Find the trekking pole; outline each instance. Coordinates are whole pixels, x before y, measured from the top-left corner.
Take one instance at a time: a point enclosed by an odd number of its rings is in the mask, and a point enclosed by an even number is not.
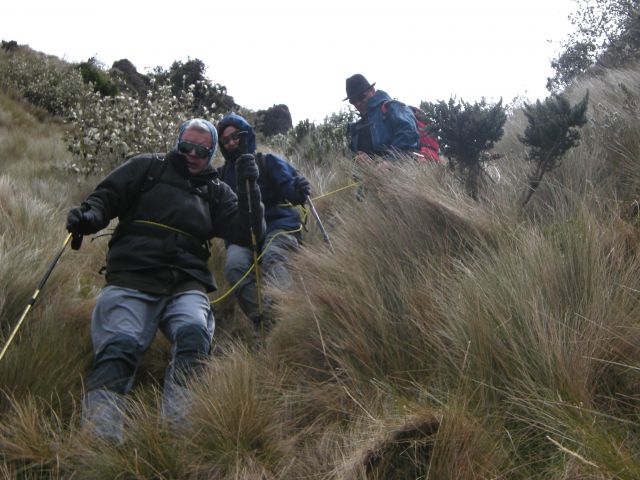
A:
[[[314,216],[319,227],[324,240],[328,245],[331,253],[335,255],[335,251],[331,241],[326,230],[323,225],[318,213],[309,195],[307,198],[307,202],[313,215]]]
[[[0,353],[0,362],[24,320],[36,301],[40,293],[62,255],[67,245],[72,238],[72,234],[70,232],[66,238],[60,251],[58,252],[50,263],[43,277],[37,287],[19,320],[10,335],[5,345]]]
[[[249,178],[245,180],[245,185],[247,196],[249,219],[249,226],[252,245],[254,266],[255,270],[256,295],[258,311],[262,325],[262,317],[263,313],[262,309],[261,278],[259,264],[257,239],[255,233],[252,222],[252,207]],[[240,153],[244,154],[248,153],[247,136],[247,132],[240,131],[239,144]]]
[[[324,240],[327,244],[331,252],[331,253],[335,255],[335,251],[333,247],[332,243],[325,228],[324,227],[322,222],[313,202],[312,202],[311,198],[308,194],[306,197],[306,202],[309,206],[312,213],[320,229],[322,236]]]
[[[262,305],[261,290],[260,286],[261,280],[258,255],[258,247],[257,240],[252,222],[252,209],[251,204],[250,183],[248,179],[246,179],[246,183],[247,195],[249,218],[251,240],[252,244],[253,256],[255,270],[256,292],[258,312],[262,321]]]

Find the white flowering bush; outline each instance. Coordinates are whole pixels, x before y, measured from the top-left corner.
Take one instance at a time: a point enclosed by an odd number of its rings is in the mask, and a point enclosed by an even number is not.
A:
[[[193,116],[194,102],[194,85],[189,86],[181,97],[173,96],[170,85],[158,85],[152,81],[152,87],[143,100],[128,94],[123,94],[111,97],[105,97],[95,92],[87,92],[71,112],[72,126],[66,139],[75,159],[70,168],[77,173],[86,174],[102,174],[109,171],[132,155],[147,152],[164,152],[170,149],[175,138],[179,124]],[[217,121],[205,107],[201,115],[211,121]]]
[[[31,50],[18,49],[14,51],[0,51],[0,83],[3,89],[15,92],[31,103],[66,121],[68,125],[65,141],[74,158],[67,167],[71,170],[82,175],[106,173],[132,155],[145,152],[165,152],[172,146],[179,124],[188,118],[199,116],[214,122],[218,119],[212,112],[217,108],[215,104],[205,105],[200,97],[203,89],[202,81],[197,81],[174,94],[170,83],[151,79],[151,87],[143,98],[134,92],[111,96],[105,96],[95,91],[91,82],[85,83],[77,66]]]

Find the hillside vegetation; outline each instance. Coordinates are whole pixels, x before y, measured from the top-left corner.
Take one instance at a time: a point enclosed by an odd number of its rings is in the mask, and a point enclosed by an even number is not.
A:
[[[585,77],[564,93],[575,104],[589,91],[588,123],[581,129],[581,140],[544,179],[524,209],[520,202],[531,168],[519,138],[527,124],[519,109],[508,117],[503,138],[493,149],[492,174],[476,201],[467,194],[461,179],[444,164],[373,167],[363,172],[365,201],[355,201],[349,161],[341,145],[326,141],[339,133],[339,115],[312,130],[304,141],[274,136],[269,147],[286,154],[312,182],[316,205],[336,251],[332,255],[310,217],[304,247],[294,260],[296,285],[287,294],[277,292],[277,323],[262,349],[248,349],[243,338],[246,324],[230,299],[216,301],[228,287],[222,280],[223,245],[215,242],[211,266],[222,287],[211,297],[216,310],[216,348],[204,376],[194,383],[195,401],[188,426],[170,431],[159,417],[159,389],[168,355],[166,342],[159,337],[147,354],[129,404],[125,444],[117,447],[86,436],[79,426],[82,378],[91,360],[89,329],[91,307],[103,280],[100,274],[108,237],[86,238],[80,251],[66,251],[0,363],[0,474],[6,478],[301,479],[640,479],[640,231],[640,109],[640,67],[630,67]],[[74,125],[26,101],[13,89],[0,94],[0,339],[3,347],[50,261],[63,245],[66,212],[90,191],[100,177],[100,161],[69,151]]]

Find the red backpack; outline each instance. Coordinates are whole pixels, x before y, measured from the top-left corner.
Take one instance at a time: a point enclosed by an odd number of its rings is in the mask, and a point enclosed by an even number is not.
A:
[[[413,106],[408,106],[414,115],[419,135],[419,146],[418,153],[419,161],[427,162],[428,161],[440,162],[441,160],[439,156],[439,143],[437,138],[428,134],[428,120],[425,112],[418,108]],[[382,112],[385,116],[387,112],[387,103],[390,101],[383,101],[381,108]],[[391,101],[397,102],[395,99]]]

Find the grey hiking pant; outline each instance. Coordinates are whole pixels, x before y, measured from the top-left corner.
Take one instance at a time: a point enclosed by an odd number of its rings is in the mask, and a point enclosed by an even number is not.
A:
[[[171,344],[171,359],[165,373],[162,408],[165,419],[173,423],[182,421],[189,407],[189,397],[185,384],[186,377],[197,371],[202,365],[202,359],[209,354],[214,328],[214,320],[208,297],[203,292],[192,290],[169,295],[155,295],[124,287],[108,286],[101,291],[92,315],[91,334],[94,353],[94,363],[87,379],[87,391],[84,404],[83,423],[97,435],[121,442],[123,437],[124,403],[122,396],[130,391],[142,355],[150,346],[159,328]]]
[[[299,241],[295,235],[283,233],[286,230],[275,230],[268,233],[263,243],[264,252],[259,265],[262,284],[261,291],[267,287],[276,287],[282,290],[288,289],[293,284],[289,268],[290,255],[299,248]],[[232,285],[236,284],[251,267],[253,263],[253,250],[232,244],[228,246],[224,272],[228,282]],[[235,288],[235,295],[242,310],[255,324],[260,319],[258,304],[255,271],[253,271]],[[268,311],[272,303],[271,299],[263,294],[262,299],[262,307],[263,313]]]

